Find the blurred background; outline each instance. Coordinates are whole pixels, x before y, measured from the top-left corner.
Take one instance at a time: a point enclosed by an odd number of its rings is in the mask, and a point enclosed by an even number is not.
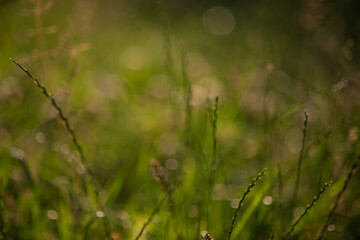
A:
[[[0,226],[2,239],[104,239],[106,230],[99,219],[107,218],[110,235],[115,239],[130,239],[136,236],[158,202],[181,180],[173,195],[155,216],[143,235],[143,239],[200,239],[200,231],[207,231],[217,239],[223,239],[230,227],[232,217],[240,197],[252,177],[266,166],[268,173],[250,195],[233,233],[234,238],[241,235],[243,239],[267,239],[273,230],[278,236],[284,233],[326,182],[334,179],[334,184],[294,232],[294,239],[313,239],[320,230],[352,164],[359,152],[360,58],[360,2],[353,0],[240,1],[140,0],[125,1],[65,0],[0,0]],[[328,229],[327,239],[360,239],[360,231],[355,226],[360,225],[359,176],[355,173]],[[99,197],[93,196],[83,180],[87,172],[56,110],[26,74],[10,61],[10,56],[30,71],[52,94],[71,124],[84,151],[99,190]],[[297,199],[292,199],[300,152],[304,149]],[[214,150],[213,108],[217,111],[216,146]],[[305,109],[308,116],[305,144],[302,148]],[[94,203],[98,197],[105,209],[97,209]],[[217,95],[219,100],[217,109],[214,102]]]

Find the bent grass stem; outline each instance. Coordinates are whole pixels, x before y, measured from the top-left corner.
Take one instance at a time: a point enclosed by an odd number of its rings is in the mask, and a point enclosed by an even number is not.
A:
[[[96,187],[95,183],[95,179],[93,173],[89,170],[88,162],[86,158],[82,148],[78,140],[74,131],[70,125],[68,118],[64,114],[62,109],[51,95],[47,90],[44,85],[43,85],[25,68],[21,64],[14,60],[15,59],[9,58],[15,64],[33,80],[35,85],[40,88],[42,92],[51,103],[52,105],[57,111],[61,120],[62,120],[64,124],[66,129],[71,136],[74,145],[80,156],[81,161],[85,169],[87,174],[84,180],[89,186],[90,184],[91,189],[95,195],[95,200],[100,210],[104,212],[103,207],[99,199],[99,192]],[[108,223],[104,221],[104,228],[108,237],[110,236],[110,232],[108,228]]]

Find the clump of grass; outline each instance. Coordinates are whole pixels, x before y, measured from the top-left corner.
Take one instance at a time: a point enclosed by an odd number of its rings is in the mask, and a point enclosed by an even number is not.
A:
[[[264,169],[254,178],[253,178],[250,184],[246,190],[245,191],[239,202],[238,206],[236,210],[233,219],[232,217],[232,221],[228,235],[228,240],[232,239],[231,238],[231,235],[233,231],[235,225],[235,221],[239,213],[239,211],[245,200],[247,195],[251,192],[252,189],[261,178],[262,176],[266,174],[266,169]]]
[[[289,231],[285,234],[285,238],[287,239],[291,234],[294,230],[295,228],[298,224],[304,217],[308,212],[315,204],[319,199],[324,192],[329,188],[332,183],[332,181],[325,183],[324,185],[319,192],[313,199],[311,203],[307,205],[304,211],[299,217],[292,225]]]
[[[352,177],[355,172],[360,160],[360,154],[355,161],[350,169],[344,182],[344,184],[342,188],[339,192],[336,198],[335,202],[328,215],[324,224],[323,225],[321,230],[317,239],[320,240],[324,237],[326,233],[326,229],[328,225],[332,220],[334,216],[335,211],[340,202],[341,198],[342,198],[344,193],[347,188],[350,181]]]
[[[35,85],[40,89],[45,96],[51,103],[52,105],[57,111],[61,120],[62,120],[64,124],[66,129],[70,135],[72,139],[74,145],[80,156],[81,161],[85,169],[85,176],[83,178],[87,185],[89,185],[95,196],[95,200],[98,207],[104,213],[104,209],[99,199],[99,192],[97,189],[94,176],[92,172],[89,168],[87,159],[84,153],[76,135],[73,129],[70,125],[68,118],[64,114],[61,108],[45,87],[45,86],[40,83],[30,72],[14,59],[10,58],[11,61],[15,64],[23,71],[33,80]],[[107,236],[110,236],[110,231],[108,228],[107,218],[103,218],[104,220],[104,228],[106,232]]]

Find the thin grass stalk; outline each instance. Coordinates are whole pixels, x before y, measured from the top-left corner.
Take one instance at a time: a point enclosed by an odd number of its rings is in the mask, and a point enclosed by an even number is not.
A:
[[[197,239],[198,238],[198,234],[200,231],[201,226],[201,222],[202,218],[201,219],[201,214],[198,214],[197,221],[196,226],[197,224],[197,229],[195,238],[193,239]],[[198,204],[199,209],[199,213],[201,213],[202,210],[201,205],[202,204]]]
[[[87,161],[81,146],[80,145],[78,141],[74,131],[71,127],[68,120],[65,116],[62,110],[55,100],[42,84],[34,77],[33,77],[31,73],[19,63],[13,59],[11,57],[10,60],[14,63],[32,79],[37,87],[39,87],[44,95],[48,98],[51,103],[55,108],[58,112],[59,116],[64,123],[67,130],[70,134],[73,142],[78,152],[79,152],[82,163],[88,172],[89,172],[88,165]]]
[[[46,7],[41,0],[37,0],[34,4],[35,4],[34,9],[34,14],[35,26],[38,40],[38,44],[39,44],[42,63],[46,79],[47,77],[48,79],[50,75],[49,70],[49,55],[47,51],[47,44],[45,38],[43,19],[43,16],[46,10]]]
[[[159,212],[164,202],[170,197],[171,193],[167,193],[162,199],[156,206],[148,219],[143,225],[140,231],[135,239],[136,240],[138,240],[141,236],[143,233],[145,229],[152,220],[156,213],[157,214]]]
[[[287,239],[291,234],[294,230],[295,228],[302,219],[315,204],[321,196],[328,188],[332,183],[332,181],[325,183],[324,185],[319,192],[313,199],[311,203],[307,205],[304,211],[300,216],[292,225],[289,231],[286,233],[285,238]]]
[[[168,70],[169,75],[173,77],[174,75],[174,70],[172,54],[172,46],[170,28],[170,23],[169,14],[164,4],[164,0],[156,0],[155,3],[155,9],[158,15],[158,19],[162,28],[162,32],[164,39],[164,48],[166,55],[166,66]]]
[[[272,70],[267,69],[267,72],[266,70],[267,75],[265,79],[265,86],[263,90],[263,101],[262,105],[263,109],[264,123],[268,123],[270,115],[268,109],[268,99],[269,93],[271,89],[271,85],[270,85],[272,77]],[[269,125],[267,124],[263,124],[263,158],[258,159],[260,164],[261,164],[267,161],[268,160],[268,156],[271,156],[271,148],[270,144],[271,140],[271,130]],[[265,54],[265,52],[262,53]]]
[[[217,129],[218,107],[218,96],[217,98],[216,96],[214,105],[212,104],[210,99],[208,97],[207,99],[209,115],[209,117],[212,133],[212,153],[209,165],[208,186],[208,198],[211,198],[213,186],[216,178],[215,176],[216,172],[217,148]],[[206,211],[205,218],[206,218],[207,228],[209,228],[209,216],[211,211],[211,207],[210,202],[207,207],[208,211]]]
[[[344,159],[350,159],[354,158],[354,155],[356,155],[355,150],[356,147],[360,141],[360,138],[359,138],[351,144],[351,149],[344,157]],[[350,161],[343,161],[334,178],[337,179],[339,179],[342,173],[344,168],[346,168],[349,162]],[[355,160],[351,161],[354,162],[354,161]]]
[[[93,216],[85,225],[83,233],[83,240],[88,240],[89,238],[88,234],[92,225],[98,218],[99,217]]]
[[[272,232],[269,239],[272,240],[275,238],[275,235],[273,231]]]
[[[14,157],[15,159],[19,164],[23,170],[25,174],[28,185],[29,185],[32,196],[32,203],[30,207],[31,211],[32,226],[34,234],[33,238],[37,239],[41,239],[41,230],[39,224],[41,217],[40,208],[37,189],[33,178],[28,165],[27,165],[25,160],[24,158]]]
[[[299,154],[297,170],[296,180],[294,188],[293,197],[293,202],[296,198],[298,193],[299,184],[300,182],[301,172],[301,168],[304,157],[305,149],[305,145],[307,133],[307,129],[308,117],[306,110],[304,110],[304,120],[303,131],[303,135],[301,149]]]
[[[2,238],[3,239],[8,239],[7,236],[7,234],[5,232],[5,225],[3,217],[3,211],[4,213],[2,205],[0,205],[0,235]],[[3,198],[0,194],[0,202],[3,202]]]
[[[235,221],[239,213],[239,211],[242,206],[244,201],[245,201],[246,197],[251,191],[252,189],[261,178],[262,176],[266,174],[266,169],[264,169],[254,178],[253,178],[250,184],[244,193],[242,197],[239,202],[238,206],[232,219],[232,221],[228,235],[228,240],[232,239],[231,238],[231,235],[233,231],[235,225]]]
[[[95,199],[99,209],[104,212],[103,207],[99,199],[99,192],[95,184],[95,179],[93,174],[89,168],[87,159],[78,140],[74,131],[70,125],[69,120],[65,116],[61,108],[55,100],[43,85],[34,77],[33,77],[31,73],[19,63],[11,58],[9,59],[15,64],[31,78],[34,82],[37,87],[41,89],[42,93],[46,96],[53,106],[57,111],[61,120],[62,120],[65,125],[66,129],[71,136],[74,145],[78,152],[80,156],[81,161],[86,171],[86,177],[83,178],[85,182],[89,185],[95,195]],[[110,236],[110,232],[108,228],[108,224],[104,217],[104,228],[108,237]]]
[[[171,193],[170,184],[168,180],[165,172],[162,166],[161,165],[157,160],[153,159],[152,159],[150,163],[151,168],[153,175],[158,183],[159,183],[165,194],[167,194]],[[171,212],[171,213],[175,214],[174,202],[173,201],[169,195],[168,202],[168,206]]]
[[[290,221],[292,218],[292,209],[294,208],[296,199],[297,197],[299,186],[301,174],[301,170],[302,164],[304,157],[305,149],[305,145],[307,133],[307,129],[308,117],[306,110],[304,110],[304,116],[303,135],[301,149],[299,155],[297,167],[296,179],[294,187],[294,189],[292,197],[290,215]]]
[[[282,171],[280,163],[278,163],[277,166],[278,172],[277,176],[278,184],[278,208],[281,218],[282,226],[286,226],[285,212],[283,206],[282,201],[283,203],[283,188]],[[285,230],[284,228],[283,230]]]
[[[182,49],[182,56],[181,60],[182,70],[183,85],[184,89],[184,97],[186,106],[185,107],[185,119],[186,123],[185,124],[185,133],[184,140],[186,151],[190,150],[189,149],[190,143],[190,132],[192,115],[191,108],[191,104],[190,106],[192,95],[192,91],[191,86],[187,72],[187,60],[186,56],[185,51],[186,50]]]
[[[333,219],[335,211],[340,202],[341,198],[343,197],[344,193],[348,186],[349,182],[351,179],[356,170],[360,160],[360,155],[359,155],[353,164],[347,175],[346,180],[345,178],[344,184],[342,188],[339,192],[336,198],[335,202],[328,215],[327,216],[325,223],[324,223],[317,239],[317,240],[321,240],[325,236],[327,227],[330,222]]]
[[[299,78],[298,80],[302,82],[307,88],[313,92],[318,94],[326,99],[329,105],[334,107],[336,110],[336,112],[341,112],[342,114],[346,114],[345,113],[342,109],[345,108],[338,103],[340,102],[335,99],[337,98],[334,98],[333,92],[322,89],[319,88],[314,86],[313,81],[303,78]],[[338,78],[340,80],[341,78],[342,77]]]
[[[4,240],[7,239],[8,239],[6,234],[5,233],[4,229],[3,228],[3,224],[1,224],[0,231],[1,236]]]
[[[218,103],[219,99],[218,95],[215,99],[215,102],[213,106],[212,107],[211,102],[209,106],[211,106],[210,107],[212,134],[212,157],[210,165],[210,173],[209,180],[210,190],[215,180],[215,171],[217,159],[217,129],[218,109]]]
[[[341,126],[345,124],[349,119],[349,118],[350,117],[346,116],[339,121],[334,124],[323,134],[321,136],[317,138],[317,140],[307,146],[305,153],[306,151],[306,153],[310,153],[310,152],[321,144],[332,135],[335,131],[336,130]]]

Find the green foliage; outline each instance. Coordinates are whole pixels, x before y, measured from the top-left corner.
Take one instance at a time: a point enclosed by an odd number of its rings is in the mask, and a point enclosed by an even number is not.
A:
[[[237,1],[220,2],[160,1],[31,0],[8,1],[0,1],[0,152],[0,239],[231,239],[360,239],[354,227],[358,225],[360,212],[358,205],[359,176],[356,172],[359,160],[359,126],[360,118],[358,13],[360,9],[356,1]],[[268,170],[265,178],[258,182],[264,170],[251,181],[252,174],[264,168]],[[335,183],[328,189],[322,184],[331,180]]]

